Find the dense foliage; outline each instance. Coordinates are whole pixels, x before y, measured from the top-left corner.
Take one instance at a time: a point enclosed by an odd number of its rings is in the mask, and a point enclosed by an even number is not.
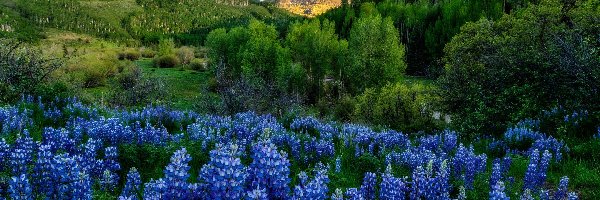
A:
[[[568,7],[557,1],[546,1],[538,5],[533,5],[512,15],[506,15],[496,22],[485,19],[472,23],[467,23],[460,32],[446,47],[445,61],[446,61],[445,73],[441,80],[442,99],[448,110],[456,116],[462,128],[479,132],[485,131],[495,133],[503,130],[510,121],[514,123],[523,118],[543,116],[543,111],[560,110],[586,112],[593,116],[598,114],[600,94],[600,57],[599,50],[600,44],[597,39],[599,16],[597,12],[598,5],[588,1],[578,1],[575,7]],[[595,127],[586,131],[591,135],[595,131]]]
[[[358,1],[351,1],[351,5],[339,7],[320,16],[335,22],[337,33],[343,38],[349,38],[353,26],[366,15],[379,14],[384,18],[389,17],[393,23],[401,41],[404,45],[406,53],[407,73],[411,75],[429,76],[436,77],[441,72],[441,66],[439,60],[443,55],[443,48],[460,30],[461,26],[467,22],[479,20],[480,18],[497,19],[505,13],[510,13],[514,9],[522,7],[531,1],[475,0],[458,1],[454,0],[431,1],[423,0],[362,0]]]
[[[63,62],[60,58],[48,58],[43,55],[40,50],[14,40],[8,40],[0,39],[0,102],[9,102],[17,99],[20,95],[27,94],[33,94],[49,77],[50,73],[62,66]]]

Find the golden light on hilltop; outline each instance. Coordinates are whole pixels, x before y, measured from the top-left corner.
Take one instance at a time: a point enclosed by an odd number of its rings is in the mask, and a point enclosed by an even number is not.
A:
[[[314,3],[298,3],[302,0],[281,0],[279,3],[279,7],[287,10],[292,13],[309,17],[314,17],[325,12],[329,10],[340,6],[342,0],[313,0]],[[303,0],[305,2],[309,2],[311,0]]]

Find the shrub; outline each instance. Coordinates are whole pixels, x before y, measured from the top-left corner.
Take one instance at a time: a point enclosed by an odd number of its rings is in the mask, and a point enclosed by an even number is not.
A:
[[[174,53],[175,44],[173,39],[163,39],[159,41],[158,50],[158,55],[161,56],[170,55]]]
[[[117,106],[136,106],[145,105],[157,100],[162,99],[165,95],[164,85],[161,80],[144,77],[140,67],[134,66],[129,68],[119,75],[111,88],[111,93],[110,104]]]
[[[83,72],[83,87],[88,88],[92,88],[100,86],[105,84],[106,80],[106,76],[97,68],[90,67],[82,68]]]
[[[117,58],[120,60],[125,60],[126,58],[126,54],[123,50],[122,52],[117,53]]]
[[[178,65],[179,65],[180,61],[179,60],[176,56],[172,55],[163,55],[165,56],[156,57],[154,61],[154,65],[157,67],[162,68],[172,68]]]
[[[5,101],[14,100],[10,97],[19,96],[22,94],[31,94],[36,87],[46,81],[50,73],[51,73],[63,65],[62,60],[56,59],[46,59],[39,50],[21,44],[15,41],[7,40],[0,40],[0,100]]]
[[[190,47],[185,46],[178,49],[176,55],[177,53],[177,56],[183,65],[184,64],[189,64],[194,58],[194,49]]]
[[[140,52],[133,50],[129,50],[125,51],[125,59],[132,61],[138,60],[141,56]]]
[[[152,58],[156,56],[156,52],[150,49],[144,48],[140,50],[141,52],[141,56],[144,58]]]
[[[132,61],[138,60],[141,56],[140,52],[133,50],[127,50],[120,52],[117,54],[117,58],[120,60],[124,60],[126,59]]]
[[[431,112],[428,108],[434,99],[429,92],[430,89],[422,85],[418,84],[408,86],[400,83],[386,85],[381,90],[368,89],[361,95],[356,98],[356,107],[354,113],[354,118],[358,120],[378,125],[388,126],[394,129],[415,131],[420,130],[431,130],[434,126]]]
[[[192,70],[203,71],[207,70],[206,66],[206,62],[204,62],[204,60],[196,58],[189,63],[189,65]]]

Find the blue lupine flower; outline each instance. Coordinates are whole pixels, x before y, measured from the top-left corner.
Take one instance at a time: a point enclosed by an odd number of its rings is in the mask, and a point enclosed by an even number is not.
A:
[[[578,200],[579,198],[577,194],[578,193],[572,192],[571,191],[568,195],[568,200]]]
[[[546,175],[547,171],[552,155],[548,150],[544,151],[544,152],[540,161],[539,155],[539,151],[535,148],[531,153],[530,157],[530,161],[525,175],[524,184],[524,189],[536,190],[543,185],[546,179]]]
[[[188,163],[191,159],[191,157],[187,152],[185,148],[183,148],[173,153],[175,154],[171,157],[171,161],[164,171],[165,177],[166,190],[164,194],[164,198],[169,199],[187,199],[192,197],[194,191],[190,189],[190,185],[187,181],[190,175],[189,176],[188,172],[190,168]]]
[[[33,199],[32,189],[27,177],[24,173],[19,176],[13,177],[9,180],[9,195],[11,199],[16,200],[29,200]]]
[[[84,172],[80,172],[76,174],[75,173],[75,177],[73,177],[73,182],[71,187],[72,191],[73,194],[72,199],[85,200],[91,200],[92,198],[92,183],[91,179],[88,174],[82,173]]]
[[[554,199],[567,199],[568,197],[568,190],[569,178],[565,176],[560,179],[558,188],[554,195]]]
[[[118,155],[117,148],[115,147],[107,147],[106,149],[105,147],[104,168],[104,169],[109,170],[113,172],[120,170],[120,165],[117,161],[118,159]]]
[[[455,177],[460,177],[464,181],[466,189],[472,189],[473,182],[476,175],[485,172],[486,168],[487,161],[487,156],[484,154],[479,155],[475,155],[474,150],[472,145],[468,150],[461,143],[458,148],[454,158],[452,159],[453,173]]]
[[[335,161],[335,172],[337,173],[341,172],[341,158],[342,157],[338,156]]]
[[[138,199],[138,195],[140,191],[141,183],[141,177],[139,173],[135,167],[131,168],[127,175],[126,183],[122,192],[120,196],[129,199],[133,200],[137,200]]]
[[[268,198],[266,191],[266,189],[255,188],[254,190],[248,191],[245,199],[248,200],[267,200]]]
[[[338,187],[332,195],[331,198],[333,200],[344,200],[344,196],[343,191],[339,188]]]
[[[5,166],[6,167],[7,167],[6,164],[8,160],[8,156],[10,155],[10,150],[11,150],[10,146],[3,137],[0,141],[0,170],[3,170]]]
[[[28,165],[33,162],[33,157],[34,149],[37,149],[36,144],[31,137],[29,137],[27,132],[25,132],[24,137],[20,136],[16,141],[13,149],[9,156],[9,162],[11,169],[13,175],[17,176],[21,174],[26,174],[28,170]]]
[[[152,180],[149,182],[145,184],[144,188],[143,199],[148,200],[159,200],[167,198],[168,197],[164,194],[167,192],[167,185],[164,179],[160,179],[156,180]]]
[[[362,195],[358,190],[357,188],[348,188],[345,194],[347,196],[347,200],[363,200],[365,199]]]
[[[251,187],[254,188],[258,187],[265,188],[269,198],[287,198],[290,190],[289,186],[290,180],[289,175],[290,171],[289,169],[290,163],[285,152],[279,152],[274,144],[269,141],[261,141],[253,146],[252,162],[249,167],[249,179],[251,182]]]
[[[302,172],[299,176],[301,179],[301,184],[295,187],[293,199],[303,200],[322,199],[327,199],[328,188],[327,185],[329,181],[326,168],[321,167],[317,167],[315,170],[315,178],[309,181],[305,179],[307,179],[306,173]]]
[[[39,193],[44,194],[48,196],[52,195],[52,188],[55,180],[52,177],[52,164],[54,156],[51,151],[51,147],[48,145],[42,145],[39,147],[37,159],[35,163],[34,169],[33,180],[35,187]]]
[[[459,189],[458,200],[466,200],[467,198],[466,194],[466,190],[464,186],[460,186]]]
[[[550,195],[548,190],[546,190],[542,189],[541,191],[540,189],[540,200],[550,200]]]
[[[360,191],[363,197],[367,199],[375,199],[375,187],[377,180],[377,175],[373,174],[375,173],[367,172],[364,177],[363,182],[361,186]]]
[[[444,130],[443,134],[444,134],[443,148],[444,152],[449,153],[456,147],[458,140],[458,134],[454,131],[448,130]]]
[[[490,188],[494,188],[499,180],[500,181],[501,181],[502,175],[501,167],[499,159],[495,159],[493,162],[492,173],[489,181],[490,187]]]
[[[210,161],[201,168],[198,180],[202,183],[201,188],[207,196],[205,198],[214,199],[240,199],[246,194],[245,189],[245,181],[248,175],[247,170],[243,165],[240,158],[241,154],[239,146],[234,144],[228,145],[217,144],[216,148],[210,152]]]
[[[496,183],[496,184],[492,189],[490,192],[490,196],[489,199],[492,200],[509,200],[510,198],[506,195],[504,191],[505,187],[503,182],[500,181]]]
[[[405,199],[405,191],[407,191],[406,185],[402,179],[393,177],[393,175],[389,172],[387,172],[382,175],[382,181],[380,186],[379,199],[384,200]],[[388,165],[388,169],[392,167]]]
[[[107,169],[105,170],[104,170],[103,174],[100,180],[100,183],[102,190],[107,191],[111,191],[111,192],[115,190],[118,183],[119,182],[117,182],[119,178],[118,175]]]
[[[527,189],[526,189],[522,195],[520,196],[520,200],[534,200],[534,199],[531,193],[531,190]]]
[[[410,197],[412,199],[439,199],[437,198],[445,199],[449,199],[449,194],[451,187],[449,181],[449,169],[447,166],[446,161],[444,161],[438,165],[440,166],[433,167],[434,162],[430,162],[426,169],[420,166],[413,172],[412,176],[412,181]]]
[[[529,162],[527,170],[525,175],[524,182],[524,189],[536,190],[538,188],[538,184],[539,172],[538,173],[539,165],[539,153],[537,149],[533,150],[529,157]]]
[[[537,150],[541,152],[547,150],[554,154],[556,162],[560,162],[562,158],[562,153],[563,151],[568,152],[569,150],[567,146],[562,141],[558,141],[558,140],[550,136],[551,137],[543,138],[539,139],[534,142],[531,148],[532,149],[539,149]]]
[[[546,179],[546,174],[548,170],[549,165],[552,158],[552,154],[547,150],[545,150],[540,161],[538,172],[537,185],[541,186],[545,183]]]

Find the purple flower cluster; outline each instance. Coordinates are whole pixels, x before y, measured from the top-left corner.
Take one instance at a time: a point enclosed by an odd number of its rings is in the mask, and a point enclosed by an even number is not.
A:
[[[294,195],[292,199],[304,200],[321,199],[327,199],[328,188],[327,184],[329,183],[329,179],[327,174],[327,170],[321,167],[318,167],[314,170],[315,174],[313,179],[309,181],[306,173],[302,172],[299,176],[301,180],[299,185],[294,188]]]
[[[278,151],[278,147],[269,141],[261,141],[253,146],[252,162],[249,167],[249,179],[253,188],[265,188],[269,198],[287,198],[289,194],[290,190],[289,186],[290,180],[289,176],[290,172],[289,168],[290,164],[286,153],[282,151]]]
[[[493,186],[490,192],[490,196],[489,199],[492,200],[508,200],[510,199],[506,194],[504,191],[505,189],[504,183],[500,181]]]
[[[140,194],[141,188],[141,177],[139,173],[136,168],[131,168],[127,175],[127,177],[125,185],[120,196],[120,198],[124,198],[133,200],[134,199],[138,199],[138,195]]]
[[[33,113],[29,110],[21,110],[16,107],[10,107],[4,108],[0,107],[0,134],[7,134],[16,132],[20,132],[34,124],[30,116]]]
[[[410,196],[411,199],[449,199],[449,194],[451,189],[450,180],[450,169],[447,165],[445,160],[437,165],[432,162],[430,162],[427,168],[420,166],[413,172],[412,177]]]
[[[364,177],[363,182],[360,188],[360,191],[363,197],[367,199],[375,199],[375,188],[377,181],[377,175],[373,173],[369,172],[367,172]]]
[[[32,189],[28,179],[25,174],[21,174],[20,176],[12,177],[9,182],[9,188],[10,198],[14,200],[29,200],[33,199]]]
[[[148,183],[146,183],[144,193],[144,199],[194,199],[196,196],[197,185],[188,183],[187,181],[190,176],[188,172],[190,168],[188,164],[191,158],[186,149],[182,148],[174,153],[175,154],[171,157],[171,161],[164,171],[165,177],[157,180],[153,180]]]
[[[205,198],[212,199],[240,199],[246,194],[245,189],[245,182],[248,175],[246,167],[242,164],[240,159],[241,153],[238,145],[233,144],[225,145],[218,144],[215,149],[210,152],[210,161],[202,167],[198,180],[201,182],[200,189],[205,196]]]
[[[524,182],[524,189],[529,189],[533,191],[538,189],[545,183],[546,179],[546,175],[552,156],[553,155],[546,150],[543,154],[540,161],[540,152],[536,149],[531,152],[529,159],[529,163],[528,168],[525,175]]]
[[[473,146],[470,146],[470,148],[466,148],[461,144],[460,144],[454,157],[452,160],[453,172],[454,177],[460,177],[463,181],[467,189],[472,189],[475,176],[486,171],[486,164],[487,157],[485,154],[477,155],[474,152]]]
[[[0,144],[0,173],[5,174],[5,182],[0,183],[0,194],[14,199],[91,199],[94,191],[120,195],[118,199],[328,199],[445,199],[450,199],[451,193],[460,199],[466,199],[466,191],[473,188],[475,177],[486,172],[487,154],[476,154],[473,147],[460,144],[458,133],[448,130],[410,140],[408,135],[391,130],[376,131],[368,127],[350,124],[325,123],[311,117],[294,119],[288,130],[271,115],[261,115],[251,112],[240,113],[230,117],[212,116],[171,110],[164,107],[147,107],[140,110],[100,110],[85,106],[74,98],[45,105],[38,100],[38,108],[35,112],[43,111],[44,117],[65,120],[65,127],[47,127],[42,129],[40,142],[37,128],[33,138],[26,129],[32,126],[32,111],[14,107],[0,108],[0,125],[2,129]],[[528,152],[530,161],[525,177],[523,199],[550,197],[549,192],[540,192],[552,159],[559,160],[567,149],[562,142],[534,131],[539,123],[534,120],[522,122],[505,133],[504,145],[514,142],[532,142]],[[164,177],[143,184],[141,174],[132,167],[126,177],[118,176],[122,173],[118,149],[147,145],[167,149],[177,148],[164,170]],[[354,149],[357,157],[367,154],[380,162],[384,159],[387,167],[384,173],[375,173],[378,169],[365,173],[360,188],[330,188],[330,176],[338,177],[343,169],[351,172],[353,166],[342,166],[341,152],[346,153]],[[490,180],[490,199],[507,199],[504,184],[513,185],[508,174],[512,158],[508,155],[494,160]],[[191,178],[191,158],[184,146],[191,149],[190,144],[209,153],[210,160],[199,169],[197,178]],[[576,194],[568,191],[568,179],[563,178],[552,197],[556,199],[576,198]],[[289,159],[299,163],[293,169],[308,167],[310,171],[298,173],[298,182],[292,189],[291,164]],[[393,176],[392,167],[409,171],[409,176],[402,178]],[[117,187],[122,179],[125,183],[122,189]],[[451,183],[464,183],[459,188]]]
[[[392,171],[390,170],[382,175],[382,180],[380,186],[379,199],[384,200],[406,199],[405,198],[405,192],[409,190],[408,189],[405,182],[402,179],[394,177],[389,171]],[[388,169],[392,167],[388,165]]]

